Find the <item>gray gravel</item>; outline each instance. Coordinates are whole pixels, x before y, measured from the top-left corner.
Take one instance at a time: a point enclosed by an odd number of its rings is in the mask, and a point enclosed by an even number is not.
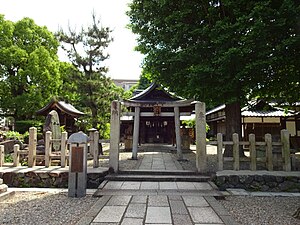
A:
[[[292,216],[300,205],[300,197],[270,197],[236,196],[229,196],[224,200],[218,201],[223,204],[223,205],[234,218],[238,222],[243,225],[300,225],[300,220],[293,217]]]
[[[0,224],[3,225],[9,224],[10,225],[20,224],[25,225],[34,225],[38,224],[57,225],[61,224],[68,225],[75,224],[92,206],[98,199],[92,197],[90,194],[83,198],[69,198],[66,193],[57,193],[35,192],[16,192],[16,194],[8,199],[0,202]]]

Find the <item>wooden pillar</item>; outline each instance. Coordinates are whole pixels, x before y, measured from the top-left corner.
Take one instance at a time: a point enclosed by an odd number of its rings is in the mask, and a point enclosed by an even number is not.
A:
[[[239,148],[239,137],[237,133],[235,133],[232,135],[233,143],[233,157],[234,163],[233,167],[234,167],[233,169],[235,170],[239,170],[240,165]]]
[[[289,134],[288,130],[281,130],[281,134],[282,150],[282,154],[284,162],[284,170],[288,172],[291,171],[291,165],[290,148]]]
[[[4,145],[0,145],[0,167],[3,167],[4,165],[4,160],[5,156],[4,149]]]
[[[223,169],[223,137],[222,133],[218,133],[217,136],[217,148],[218,164],[218,171],[222,171]]]
[[[93,155],[94,153],[93,158],[93,168],[98,168],[99,166],[99,131],[95,131],[94,134],[94,151]]]
[[[20,166],[20,157],[19,153],[20,147],[18,144],[15,144],[13,150],[14,148],[13,162],[13,166],[16,167]]]
[[[267,168],[269,171],[273,171],[273,161],[272,144],[272,138],[271,134],[265,134],[266,150],[266,158]]]
[[[203,102],[197,102],[195,105],[196,126],[196,165],[198,172],[205,173],[207,172],[207,162],[206,143],[206,128],[205,103]]]
[[[111,108],[111,119],[110,124],[111,122],[110,137],[110,143],[109,162],[109,168],[113,170],[114,172],[118,172],[119,166],[119,152],[120,132],[120,102],[116,100],[115,99],[112,103]]]
[[[62,131],[61,140],[61,166],[62,168],[66,166],[66,155],[67,143],[67,139],[68,133],[64,131],[63,133]]]
[[[140,107],[135,107],[134,125],[133,136],[133,140],[132,155],[132,159],[137,159],[138,146],[139,138],[139,134],[140,118]]]
[[[36,165],[36,154],[37,138],[37,128],[33,127],[32,127],[30,128],[29,129],[29,144],[28,151],[29,149],[28,158],[28,167],[32,167]]]
[[[45,167],[47,167],[51,166],[51,162],[52,148],[52,133],[51,131],[47,131],[45,134]]]
[[[257,167],[257,163],[256,148],[255,134],[249,134],[249,143],[250,159],[250,168],[252,171],[256,171]]]
[[[177,155],[178,159],[181,160],[183,159],[181,144],[180,127],[180,118],[179,107],[177,106],[175,106],[174,109],[175,128],[176,141]]]

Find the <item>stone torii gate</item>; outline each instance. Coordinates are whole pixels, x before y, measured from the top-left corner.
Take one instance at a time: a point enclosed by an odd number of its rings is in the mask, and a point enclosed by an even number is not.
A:
[[[207,165],[206,142],[206,126],[205,107],[205,103],[201,102],[191,102],[195,105],[196,125],[196,165],[198,173],[207,173]],[[111,124],[110,143],[109,166],[114,172],[118,172],[119,168],[119,154],[120,132],[120,125],[121,109],[119,101],[113,101],[111,107]],[[163,105],[169,107],[174,107],[175,125],[176,140],[177,150],[177,155],[180,160],[182,157],[181,145],[179,111],[180,103],[176,102],[177,103],[170,103]],[[137,152],[139,132],[140,109],[140,105],[132,102],[131,106],[135,107],[134,118],[133,150],[133,159],[137,158]],[[182,104],[186,104],[186,102],[181,102]]]

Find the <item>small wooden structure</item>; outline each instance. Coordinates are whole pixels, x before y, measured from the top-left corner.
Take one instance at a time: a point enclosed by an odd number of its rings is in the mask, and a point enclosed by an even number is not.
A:
[[[273,106],[273,105],[262,100],[259,100],[253,104],[249,104],[249,105],[241,109],[242,126],[242,130],[243,140],[248,141],[248,136],[252,133],[256,135],[257,140],[262,141],[264,140],[264,136],[266,133],[270,133],[275,141],[278,141],[280,138],[280,130],[285,129],[289,131],[291,138],[296,139],[300,138],[300,113],[293,111],[289,110],[285,110],[281,108]],[[210,127],[210,136],[215,136],[219,133],[225,134],[225,125],[226,121],[225,112],[225,105],[222,105],[207,112],[206,115],[207,122]]]
[[[122,104],[127,107],[128,112],[123,112],[123,116],[121,118],[121,135],[123,136],[125,144],[129,145],[128,150],[132,147],[134,148],[135,143],[143,144],[148,143],[155,143],[176,144],[178,147],[179,142],[177,137],[175,136],[180,135],[180,116],[190,116],[195,107],[193,103],[194,99],[184,99],[169,92],[157,83],[152,83],[149,87],[140,93],[128,100],[124,100]],[[129,146],[132,142],[133,146]]]
[[[49,112],[53,110],[57,111],[59,118],[60,124],[61,126],[65,126],[65,130],[70,134],[76,132],[75,122],[77,118],[83,115],[84,115],[84,113],[78,110],[72,105],[63,101],[51,100],[46,106],[36,112],[38,115],[42,115],[46,117],[49,113]]]

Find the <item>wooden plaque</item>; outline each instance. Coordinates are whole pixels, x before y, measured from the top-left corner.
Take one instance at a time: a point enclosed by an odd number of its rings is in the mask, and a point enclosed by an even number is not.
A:
[[[82,147],[72,147],[71,152],[72,150],[71,157],[71,172],[83,172],[83,164],[84,152],[84,148]]]

